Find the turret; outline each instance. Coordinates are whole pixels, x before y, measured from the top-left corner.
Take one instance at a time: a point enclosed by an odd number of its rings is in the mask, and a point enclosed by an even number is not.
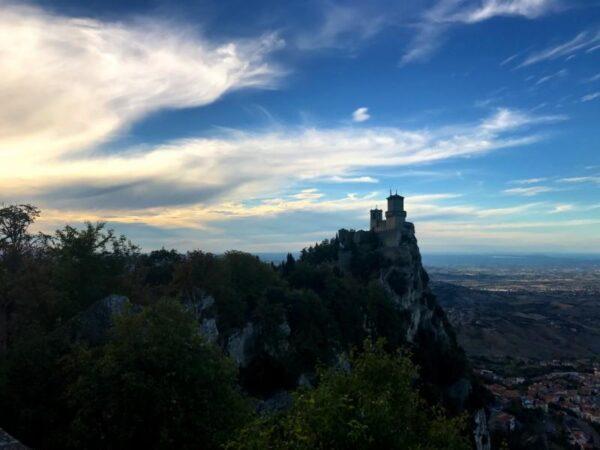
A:
[[[382,221],[383,219],[383,215],[382,217],[383,212],[382,210],[377,208],[370,210],[370,226],[371,230],[375,229]]]

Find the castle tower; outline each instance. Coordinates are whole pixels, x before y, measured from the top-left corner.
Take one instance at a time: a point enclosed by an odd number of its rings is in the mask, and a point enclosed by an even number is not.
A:
[[[402,223],[404,223],[406,218],[406,212],[404,209],[404,197],[397,194],[392,194],[390,190],[390,195],[387,199],[387,210],[385,215],[388,228],[395,228]]]
[[[371,230],[373,230],[381,223],[383,219],[382,215],[383,211],[377,208],[370,210],[370,226]]]

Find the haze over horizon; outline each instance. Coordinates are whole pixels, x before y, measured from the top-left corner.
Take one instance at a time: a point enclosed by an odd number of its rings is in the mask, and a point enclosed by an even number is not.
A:
[[[75,5],[67,0],[15,2],[0,0],[0,203],[33,203],[43,210],[37,227],[46,231],[85,220],[102,220],[147,250],[157,248],[200,249],[218,252],[230,249],[264,252],[294,251],[335,234],[338,228],[368,228],[368,209],[383,206],[390,187],[406,197],[407,220],[414,222],[423,252],[600,253],[600,141],[597,130],[600,114],[600,2],[545,0],[449,0],[421,1],[399,6],[390,1],[358,2],[243,2],[91,1]]]

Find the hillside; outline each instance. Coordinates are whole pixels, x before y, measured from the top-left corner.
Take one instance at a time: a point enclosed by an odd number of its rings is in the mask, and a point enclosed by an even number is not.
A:
[[[429,287],[412,224],[404,222],[394,232],[398,240],[383,242],[375,232],[339,230],[338,236],[303,250],[297,260],[290,255],[281,265],[266,264],[250,254],[232,251],[220,256],[195,250],[186,254],[164,250],[141,255],[130,242],[95,223],[80,229],[68,227],[42,239],[23,233],[20,247],[7,245],[1,260],[4,352],[0,353],[0,422],[5,430],[35,448],[104,448],[124,444],[147,447],[218,448],[231,439],[232,448],[248,448],[246,439],[235,440],[236,432],[260,436],[280,448],[298,448],[298,439],[330,434],[340,449],[353,439],[355,424],[364,423],[360,439],[402,449],[411,442],[439,449],[439,439],[456,443],[448,448],[465,448],[473,428],[461,418],[446,418],[465,411],[475,414],[484,401],[450,325]],[[319,400],[331,405],[330,389],[340,390],[333,398],[340,410],[307,413]],[[485,421],[479,412],[478,440],[486,440]],[[304,428],[303,437],[291,436],[284,446],[280,433],[293,433]],[[309,417],[331,413],[318,425]],[[362,405],[359,410],[344,403],[351,398]],[[374,385],[373,370],[381,372],[382,380]],[[343,421],[326,432],[329,421]],[[263,417],[272,417],[275,425],[266,425]],[[302,402],[306,395],[315,396],[309,403]],[[446,409],[429,409],[440,404]],[[415,423],[407,429],[403,423]]]

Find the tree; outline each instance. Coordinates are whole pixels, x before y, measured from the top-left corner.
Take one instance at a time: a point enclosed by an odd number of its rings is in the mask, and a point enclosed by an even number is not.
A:
[[[28,231],[29,226],[36,220],[40,213],[39,209],[31,205],[25,204],[21,205],[11,205],[0,208],[0,353],[8,347],[11,330],[14,326],[13,316],[16,309],[16,300],[14,292],[18,277],[18,273],[22,265],[24,254],[29,248],[33,238]]]
[[[0,208],[0,253],[4,259],[11,258],[17,258],[25,249],[32,239],[32,235],[28,234],[28,227],[40,216],[40,211],[37,207],[27,204],[20,205],[11,205]]]
[[[320,384],[314,389],[303,390],[296,394],[293,405],[289,411],[255,420],[241,431],[239,435],[228,444],[228,449],[421,449],[470,449],[468,439],[461,434],[465,427],[464,418],[446,418],[439,409],[427,407],[414,388],[414,382],[417,371],[408,358],[401,355],[390,355],[383,350],[383,344],[372,345],[367,343],[363,353],[350,355],[349,367],[332,368],[320,371]]]
[[[46,250],[52,259],[53,269],[52,277],[53,283],[62,296],[59,309],[56,313],[57,321],[64,322],[106,295],[117,292],[123,278],[131,261],[137,254],[137,248],[123,236],[116,236],[112,230],[106,228],[104,223],[93,223],[87,222],[84,228],[80,229],[68,225],[61,229],[56,231],[54,236],[47,236],[46,243]]]
[[[232,362],[221,355],[217,348],[203,341],[198,332],[197,325],[180,304],[174,301],[163,300],[137,314],[125,314],[117,320],[112,341],[97,350],[81,349],[70,358],[71,371],[81,374],[68,390],[67,395],[75,416],[70,433],[72,447],[93,449],[118,448],[154,448],[203,449],[218,448],[245,419],[248,412],[247,403],[236,387],[236,372]]]

